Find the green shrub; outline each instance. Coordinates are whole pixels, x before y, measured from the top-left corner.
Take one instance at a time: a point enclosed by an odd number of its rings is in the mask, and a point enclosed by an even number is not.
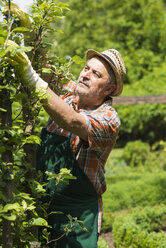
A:
[[[134,247],[135,248],[166,248],[166,235],[162,231],[166,226],[165,219],[166,221],[166,206],[158,206],[151,208],[152,207],[147,207],[143,209],[139,208],[134,209],[130,214],[118,216],[115,220],[113,226],[113,234],[115,247],[122,248]]]
[[[128,166],[130,166],[135,167],[140,165],[144,165],[147,159],[150,155],[150,148],[149,144],[145,143],[140,140],[138,140],[136,141],[131,142],[133,141],[127,143],[123,151],[122,157]]]
[[[166,170],[166,142],[162,140],[161,140],[157,142],[155,142],[152,146],[152,148],[151,148],[153,152],[152,151],[153,155],[153,161],[155,161],[157,167],[162,169],[165,170]]]
[[[108,248],[108,243],[101,237],[99,237],[98,244],[98,248]]]
[[[117,175],[113,176],[109,175],[106,175],[107,186],[107,190],[103,195],[104,210],[105,214],[108,213],[118,211],[125,209],[129,209],[138,206],[153,206],[157,204],[166,204],[166,172],[162,171],[153,173],[144,173],[140,172],[130,173],[126,170],[127,172],[122,175]]]
[[[109,231],[107,230],[112,230],[112,226],[115,218],[115,214],[114,214],[111,212],[108,212],[104,213],[102,222],[102,226],[101,231],[104,232]]]
[[[155,151],[160,151],[158,150],[162,151],[161,150],[166,152],[166,141],[161,140],[156,142],[152,145],[152,150]]]
[[[161,103],[155,104],[147,104],[125,105],[119,105],[115,106],[121,120],[121,126],[119,134],[119,138],[118,140],[119,144],[123,143],[122,144],[132,140],[132,141],[140,139],[144,141],[148,142],[151,144],[162,139],[163,139],[163,135],[166,131],[166,105]],[[135,91],[137,91],[136,88]]]

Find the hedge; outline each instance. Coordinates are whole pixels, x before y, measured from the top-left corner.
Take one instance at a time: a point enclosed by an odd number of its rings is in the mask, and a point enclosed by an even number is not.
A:
[[[156,206],[154,207],[136,208],[130,213],[116,217],[116,218],[113,224],[113,230],[114,246],[120,248],[130,248],[128,247],[137,248],[166,248],[166,236],[163,231],[166,229],[166,206]]]

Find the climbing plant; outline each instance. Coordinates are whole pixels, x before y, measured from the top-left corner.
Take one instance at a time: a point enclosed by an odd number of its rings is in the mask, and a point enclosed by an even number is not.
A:
[[[36,172],[35,165],[35,155],[36,145],[40,145],[40,139],[36,132],[39,122],[40,112],[42,108],[41,99],[48,97],[44,92],[35,90],[30,90],[26,87],[26,83],[22,80],[19,67],[14,68],[6,61],[7,54],[13,55],[18,52],[22,51],[26,52],[35,70],[39,73],[41,77],[49,82],[49,86],[58,94],[62,93],[63,85],[69,81],[72,77],[69,69],[72,62],[79,62],[79,58],[75,57],[71,58],[60,58],[55,55],[49,53],[49,48],[55,45],[53,43],[49,43],[46,38],[49,33],[56,29],[56,24],[58,20],[64,18],[64,14],[68,9],[68,5],[55,0],[36,0],[30,9],[30,14],[25,14],[21,12],[21,16],[25,15],[24,23],[17,15],[12,13],[12,8],[16,6],[9,0],[1,2],[2,7],[7,5],[6,11],[2,11],[4,17],[0,27],[0,155],[0,229],[2,234],[0,237],[0,242],[3,248],[24,247],[29,247],[32,241],[39,241],[38,227],[42,226],[43,230],[43,247],[47,247],[47,244],[51,242],[49,239],[49,234],[45,228],[49,227],[47,220],[47,205],[40,202],[45,191],[46,182],[42,183],[42,176],[40,172]],[[64,169],[58,174],[48,176],[59,181],[74,179],[69,170]],[[72,230],[72,229],[78,221],[69,215],[69,225],[65,228],[64,233]],[[7,44],[8,39],[16,42],[18,46],[9,47]],[[84,224],[79,222],[80,228]]]

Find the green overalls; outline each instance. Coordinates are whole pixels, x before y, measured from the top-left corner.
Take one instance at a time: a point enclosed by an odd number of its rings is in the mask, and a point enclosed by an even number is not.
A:
[[[78,164],[76,160],[70,147],[70,143],[69,138],[52,133],[49,132],[45,129],[43,129],[41,135],[42,142],[41,143],[37,150],[37,169],[43,172],[48,171],[54,173],[59,173],[61,168],[65,168],[70,169],[72,174],[78,178],[75,180],[69,180],[69,185],[67,185],[60,183],[56,189],[55,193],[55,180],[50,180],[50,181],[47,187],[47,192],[46,201],[50,202],[48,212],[49,213],[53,211],[61,211],[65,214],[50,214],[48,218],[48,223],[53,227],[51,230],[51,240],[57,239],[64,234],[63,225],[69,222],[69,219],[65,216],[69,213],[72,217],[76,217],[80,220],[84,222],[84,226],[88,229],[89,232],[85,232],[84,230],[78,228],[74,231],[66,233],[62,238],[55,242],[51,242],[49,247],[56,248],[97,248],[97,239],[98,217],[98,197],[96,192],[92,184],[89,179],[81,169]],[[44,180],[46,180],[46,177],[44,173]]]

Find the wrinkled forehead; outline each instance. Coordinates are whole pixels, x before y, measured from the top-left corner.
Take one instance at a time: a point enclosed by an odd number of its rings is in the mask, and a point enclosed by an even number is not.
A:
[[[93,57],[87,60],[87,65],[91,65],[91,66],[95,67],[96,71],[98,67],[98,70],[103,70],[104,73],[104,70],[106,74],[106,71],[109,75],[112,71],[112,68],[111,67],[106,60],[103,59],[103,58],[96,55],[96,56]]]

